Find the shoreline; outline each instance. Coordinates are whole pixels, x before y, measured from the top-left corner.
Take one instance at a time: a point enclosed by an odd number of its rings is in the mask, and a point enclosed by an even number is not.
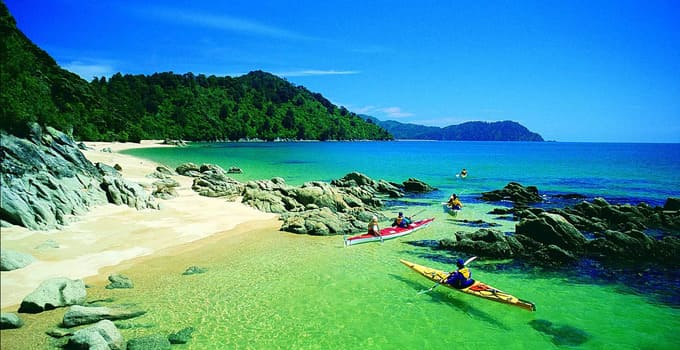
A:
[[[261,212],[238,202],[228,202],[224,199],[204,197],[191,190],[192,178],[176,175],[172,175],[180,184],[177,197],[169,200],[159,200],[161,210],[146,209],[142,210],[110,204],[90,208],[88,213],[74,218],[70,224],[59,229],[43,231],[32,231],[16,226],[3,228],[0,237],[3,249],[16,250],[34,256],[37,261],[21,269],[1,272],[1,293],[0,308],[4,310],[16,306],[44,280],[62,276],[74,279],[97,278],[107,279],[99,274],[118,266],[134,264],[137,259],[153,256],[163,251],[187,244],[200,245],[207,237],[240,234],[238,227],[251,222],[277,220],[278,215]],[[162,147],[177,147],[173,145],[162,145],[160,141],[151,140],[138,143],[98,142],[84,142],[90,149],[82,151],[86,158],[93,163],[99,162],[112,166],[119,164],[122,168],[121,175],[128,180],[143,184],[155,181],[147,177],[160,163],[119,153],[120,151],[135,148]],[[56,242],[57,248],[44,247],[46,242]],[[110,148],[112,152],[101,152],[105,148]]]

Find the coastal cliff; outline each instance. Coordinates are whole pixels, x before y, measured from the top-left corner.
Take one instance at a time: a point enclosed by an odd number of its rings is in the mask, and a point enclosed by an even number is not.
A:
[[[139,209],[158,208],[154,196],[138,184],[123,179],[114,168],[100,163],[94,164],[87,160],[73,140],[64,133],[49,127],[44,129],[34,123],[26,140],[0,131],[0,175],[2,201],[0,205],[0,219],[3,226],[17,225],[36,230],[43,230],[57,228],[68,223],[72,216],[85,214],[92,206],[108,203],[123,204]]]

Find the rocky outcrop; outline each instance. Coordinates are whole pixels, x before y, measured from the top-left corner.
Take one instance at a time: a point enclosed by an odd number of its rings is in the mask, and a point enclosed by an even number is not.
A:
[[[536,262],[542,265],[557,265],[573,262],[581,258],[589,258],[599,260],[637,262],[654,262],[672,266],[680,266],[680,216],[677,210],[672,210],[674,201],[670,198],[663,207],[652,207],[644,203],[633,206],[629,204],[613,205],[602,198],[596,198],[591,202],[584,201],[568,208],[546,210],[538,208],[516,206],[512,209],[493,211],[498,215],[513,213],[519,222],[516,226],[514,235],[506,236],[498,232],[480,230],[474,233],[457,233],[455,239],[440,240],[439,248],[497,258],[519,257]],[[653,231],[654,237],[648,233]]]
[[[85,214],[92,206],[108,203],[125,204],[137,208],[157,208],[155,200],[138,185],[123,180],[114,168],[100,164],[96,166],[87,160],[73,140],[63,133],[49,127],[43,129],[34,123],[26,140],[0,131],[0,175],[0,188],[2,200],[0,204],[0,220],[35,230],[53,229],[69,223],[69,217]]]
[[[85,303],[86,297],[85,283],[81,280],[73,280],[63,277],[46,280],[41,283],[34,291],[24,298],[18,311],[20,313],[38,313],[43,311],[50,310],[60,307]]]
[[[535,186],[529,186],[525,187],[518,183],[514,182],[509,182],[503,189],[487,192],[483,192],[481,196],[481,200],[494,202],[501,201],[510,201],[517,205],[524,205],[534,203],[542,202],[543,200]]]
[[[5,249],[0,249],[0,271],[10,271],[22,268],[32,263],[36,260],[32,255]]]
[[[202,195],[212,197],[241,198],[241,202],[261,211],[280,214],[283,221],[281,230],[296,233],[318,235],[337,235],[354,233],[364,230],[371,216],[375,215],[384,204],[381,198],[388,197],[395,198],[404,196],[405,189],[419,192],[433,190],[432,187],[416,179],[409,179],[402,185],[391,184],[383,180],[376,181],[356,171],[329,183],[318,181],[309,181],[298,187],[287,185],[282,177],[268,180],[249,181],[243,184],[225,175],[224,170],[217,166],[204,164],[200,166],[190,163],[185,163],[176,168],[177,173],[195,177],[193,189]]]
[[[126,342],[119,330],[118,330],[111,320],[102,320],[92,326],[78,330],[70,337],[64,349],[100,349],[121,350],[125,350],[127,346]]]
[[[113,321],[134,318],[145,314],[146,312],[142,310],[134,310],[123,307],[98,307],[74,305],[67,310],[63,317],[62,325],[65,327],[73,327],[97,322],[103,320],[109,320]]]
[[[23,322],[19,316],[13,313],[3,312],[0,315],[0,329],[14,329],[22,327],[24,323]]]

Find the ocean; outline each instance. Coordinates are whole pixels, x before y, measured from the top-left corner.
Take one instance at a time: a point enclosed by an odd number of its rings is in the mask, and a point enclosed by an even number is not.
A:
[[[573,348],[594,349],[678,349],[680,340],[675,333],[680,327],[679,271],[654,272],[654,267],[648,268],[644,285],[638,285],[644,278],[612,276],[585,267],[575,271],[554,271],[506,261],[477,260],[470,265],[475,278],[537,305],[536,313],[464,295],[443,287],[418,295],[433,284],[399,263],[400,258],[448,271],[457,257],[433,248],[433,242],[476,227],[462,225],[441,211],[441,203],[453,192],[460,196],[465,207],[455,219],[497,222],[501,231],[514,232],[514,222],[489,215],[489,210],[502,205],[479,201],[481,192],[499,189],[512,181],[537,187],[549,200],[546,206],[566,206],[581,200],[552,200],[554,194],[581,194],[588,200],[601,196],[611,203],[663,205],[667,197],[680,197],[680,144],[563,143],[390,141],[386,142],[201,143],[182,148],[135,149],[124,152],[174,167],[185,162],[218,164],[224,168],[239,167],[244,171],[232,177],[240,181],[283,177],[289,185],[300,185],[307,181],[331,181],[355,170],[373,178],[400,183],[414,177],[438,188],[435,192],[389,202],[384,214],[393,216],[398,211],[436,219],[432,226],[396,240],[343,247],[341,236],[321,237],[303,236],[277,231],[251,245],[245,245],[238,258],[207,254],[203,263],[210,266],[212,276],[192,279],[196,285],[189,289],[173,282],[151,295],[152,305],[164,304],[158,300],[186,300],[147,316],[152,323],[194,326],[197,330],[187,349],[227,348],[260,349],[440,349],[448,348],[527,349]],[[463,179],[455,175],[465,167],[469,175]],[[131,334],[143,334],[148,330],[132,328]]]

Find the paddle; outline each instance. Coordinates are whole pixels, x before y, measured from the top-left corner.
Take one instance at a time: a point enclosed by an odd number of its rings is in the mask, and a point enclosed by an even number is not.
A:
[[[416,294],[418,295],[426,293],[431,291],[438,286],[444,281],[450,277],[455,272],[452,272],[444,278],[442,279],[430,288],[426,290],[420,291]],[[464,264],[464,266],[471,262],[477,258],[478,257],[474,256],[465,261]]]

